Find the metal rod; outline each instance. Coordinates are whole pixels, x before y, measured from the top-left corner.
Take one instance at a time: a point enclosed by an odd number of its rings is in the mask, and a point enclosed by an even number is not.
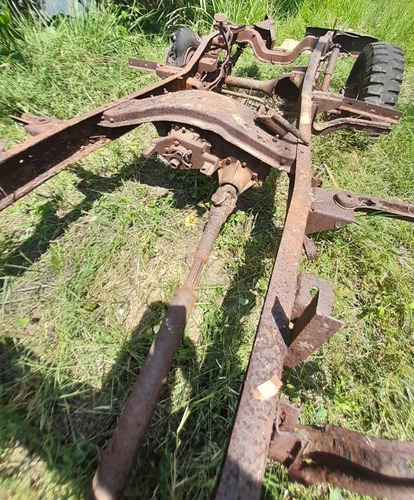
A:
[[[321,87],[322,91],[327,91],[332,77],[335,66],[335,65],[340,54],[340,47],[339,45],[335,45],[332,50],[327,64],[323,80],[322,85]]]
[[[300,259],[308,214],[311,203],[311,157],[310,146],[298,143],[298,154],[294,173],[292,194],[283,233],[268,289],[253,347],[238,409],[216,497],[220,500],[247,498],[251,500],[259,498],[266,465],[266,461],[281,384],[281,379],[289,332],[289,319],[294,303]],[[328,34],[320,39],[312,55],[303,84],[299,130],[309,141],[311,134],[312,110],[312,98],[311,93],[320,60],[332,35]]]
[[[248,101],[249,100],[255,101],[259,103],[263,105],[267,104],[265,100],[259,97],[253,95],[249,95],[244,93],[232,91],[224,89],[222,89],[221,92],[222,94],[229,95],[235,97],[242,98]]]
[[[129,68],[134,69],[141,71],[145,71],[155,73],[158,65],[160,63],[140,59],[131,57],[129,59]]]
[[[230,185],[220,186],[213,196],[208,221],[194,256],[194,260],[184,284],[176,293],[150,349],[148,355],[125,405],[111,439],[102,456],[92,484],[91,498],[98,500],[107,500],[120,498],[127,482],[139,448],[142,443],[162,388],[165,382],[186,325],[187,319],[193,307],[195,287],[202,270],[210,255],[215,241],[223,224],[234,209],[237,199],[236,189]]]
[[[225,78],[225,83],[230,86],[235,87],[263,92],[271,96],[273,95],[273,90],[278,80],[278,79],[262,81],[248,78],[237,77],[230,75]]]

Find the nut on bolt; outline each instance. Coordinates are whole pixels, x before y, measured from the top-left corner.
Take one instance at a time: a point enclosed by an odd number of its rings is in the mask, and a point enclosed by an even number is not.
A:
[[[176,169],[180,167],[181,163],[179,159],[177,158],[171,158],[169,162],[171,167],[171,168]]]
[[[337,192],[334,196],[334,200],[337,204],[343,208],[347,208],[351,209],[355,208],[358,204],[358,201],[356,196],[349,193],[345,191]]]

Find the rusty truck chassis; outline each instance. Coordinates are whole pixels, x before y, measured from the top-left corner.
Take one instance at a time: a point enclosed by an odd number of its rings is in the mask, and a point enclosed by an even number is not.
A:
[[[342,56],[357,56],[374,38],[331,29],[309,28],[305,37],[290,51],[275,47],[272,20],[268,19],[248,27],[229,22],[224,14],[216,14],[214,31],[188,48],[182,65],[164,64],[130,58],[130,67],[156,73],[161,81],[114,102],[67,121],[27,115],[18,118],[33,137],[7,151],[3,140],[0,152],[0,210],[5,208],[84,156],[146,122],[153,122],[160,136],[151,143],[145,155],[159,154],[172,168],[195,169],[208,176],[217,175],[219,187],[212,198],[209,217],[186,280],[175,294],[118,421],[112,437],[101,456],[90,494],[94,498],[119,498],[122,494],[179,344],[194,302],[195,287],[222,225],[233,211],[239,195],[265,178],[272,168],[288,173],[290,185],[285,223],[259,322],[224,463],[216,490],[216,498],[259,498],[268,457],[286,465],[290,479],[308,485],[325,482],[363,494],[381,497],[414,498],[414,472],[409,464],[414,460],[414,444],[368,437],[353,431],[327,425],[319,429],[298,424],[300,411],[279,398],[284,366],[296,367],[332,336],[343,324],[331,316],[334,300],[332,283],[315,275],[299,273],[302,248],[309,259],[316,258],[316,247],[308,235],[353,223],[356,211],[370,212],[414,222],[414,205],[346,192],[332,192],[321,188],[311,170],[311,136],[346,128],[363,130],[376,134],[388,132],[402,114],[391,108],[372,104],[328,90],[337,59]],[[248,45],[259,60],[272,64],[289,65],[305,51],[311,52],[309,65],[298,67],[274,80],[262,81],[232,76],[231,72],[242,52]]]

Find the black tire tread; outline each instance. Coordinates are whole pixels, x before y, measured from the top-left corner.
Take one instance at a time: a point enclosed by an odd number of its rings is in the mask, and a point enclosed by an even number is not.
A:
[[[373,104],[391,107],[395,107],[397,103],[402,84],[404,69],[404,55],[402,49],[396,45],[380,42],[375,42],[367,45],[362,51],[358,57],[350,74],[345,88],[349,87],[356,86],[353,97],[366,102]]]

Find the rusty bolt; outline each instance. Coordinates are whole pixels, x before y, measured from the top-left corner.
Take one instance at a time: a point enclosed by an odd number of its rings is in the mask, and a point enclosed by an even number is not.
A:
[[[179,167],[181,164],[180,160],[177,158],[171,158],[170,160],[170,164],[171,168],[175,169],[179,168]]]

